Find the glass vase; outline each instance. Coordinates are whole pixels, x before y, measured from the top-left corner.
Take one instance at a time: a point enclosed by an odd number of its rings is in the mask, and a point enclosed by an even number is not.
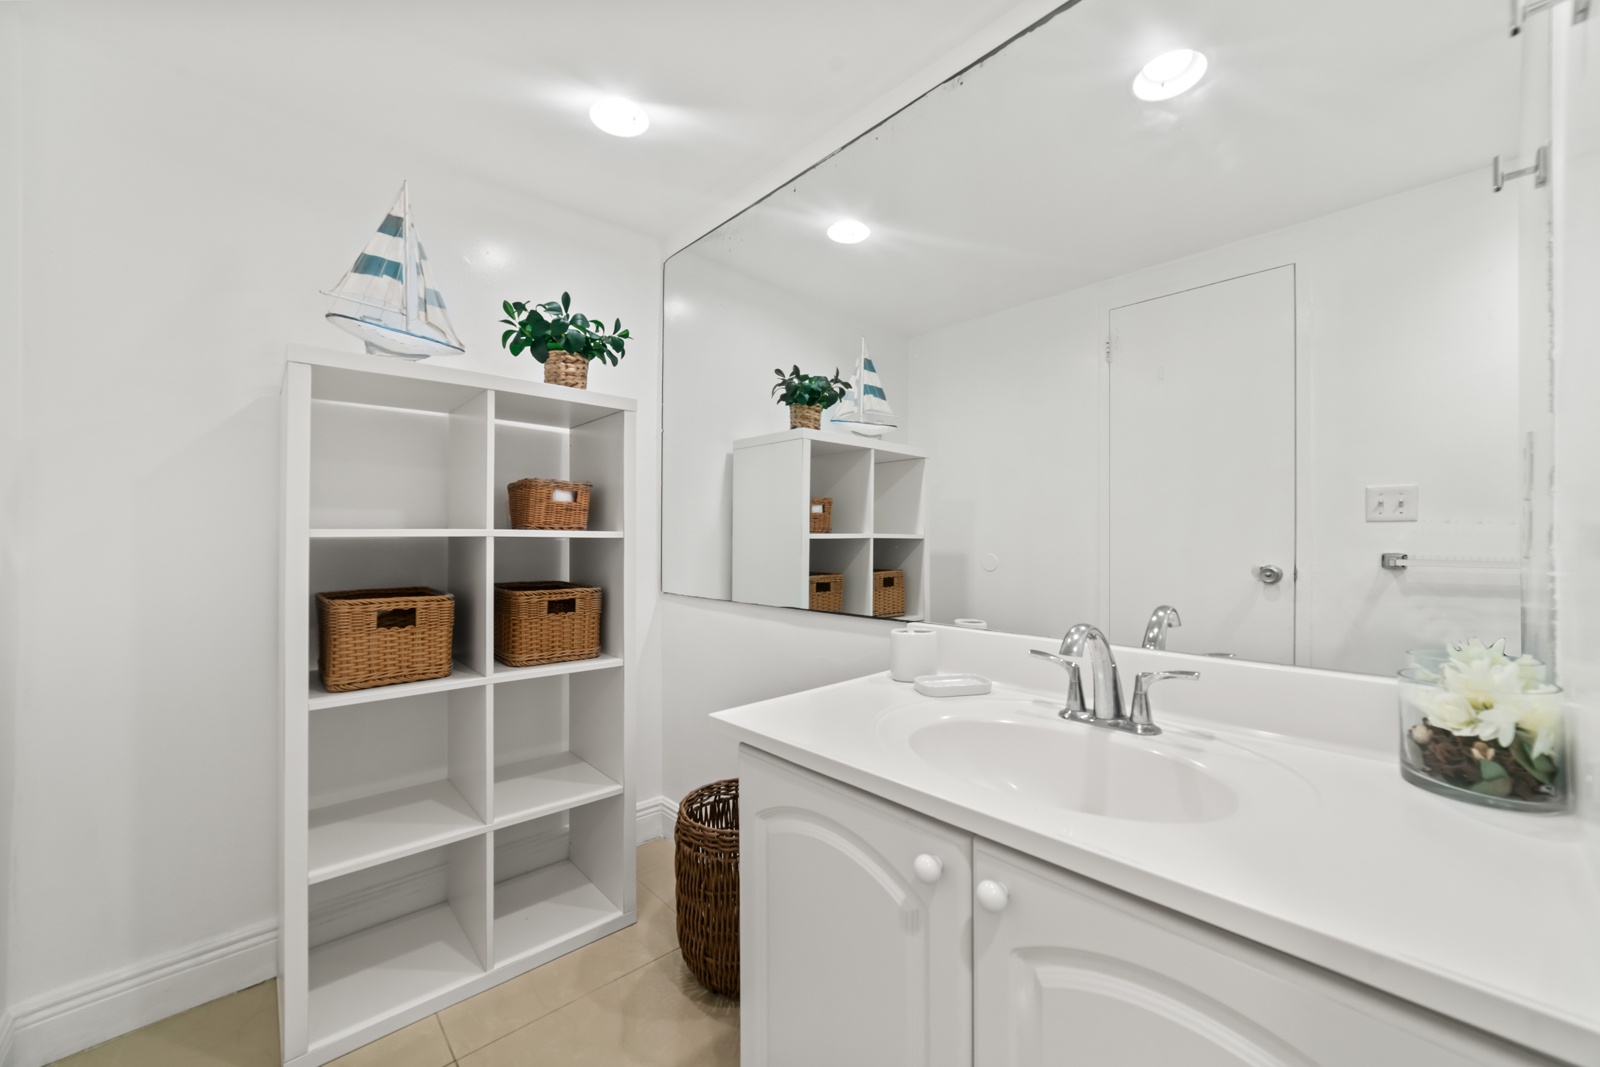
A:
[[[1567,807],[1563,697],[1560,687],[1530,677],[1518,687],[1505,686],[1504,679],[1489,680],[1462,672],[1411,667],[1399,672],[1400,763],[1403,776],[1416,786],[1457,799],[1502,809],[1553,813]]]

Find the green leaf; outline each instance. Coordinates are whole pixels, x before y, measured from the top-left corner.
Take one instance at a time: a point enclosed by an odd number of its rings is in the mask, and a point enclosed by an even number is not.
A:
[[[1481,794],[1502,798],[1510,795],[1512,782],[1508,776],[1495,779],[1487,779],[1470,787],[1470,791]]]
[[[1479,760],[1479,768],[1482,780],[1486,782],[1508,777],[1508,772],[1499,762],[1492,760]]]
[[[1520,765],[1543,784],[1549,784],[1554,770],[1554,764],[1545,756],[1541,756],[1537,761],[1533,758],[1526,739],[1520,736],[1514,743],[1511,749],[1513,756]],[[1540,766],[1541,763],[1548,764],[1548,769]]]
[[[564,291],[562,294],[560,304],[563,311],[569,310],[570,304],[570,294]]]

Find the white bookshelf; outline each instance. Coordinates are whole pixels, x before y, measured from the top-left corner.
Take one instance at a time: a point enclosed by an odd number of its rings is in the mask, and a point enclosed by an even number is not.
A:
[[[279,969],[283,1059],[296,1067],[321,1065],[400,1027],[634,922],[634,791],[627,777],[633,698],[626,641],[633,497],[634,401],[438,365],[290,346],[283,393],[282,871]],[[447,678],[341,693],[326,692],[317,676],[314,592],[417,584],[455,594],[454,672]],[[592,660],[508,669],[492,659],[494,581],[564,579],[602,588],[602,654]],[[505,485],[524,476],[592,482],[590,530],[569,532],[510,530]]]
[[[733,472],[732,600],[740,602],[804,608],[809,606],[808,575],[815,572],[844,574],[845,614],[872,615],[872,571],[903,569],[906,582],[906,615],[896,617],[916,621],[928,617],[928,557],[924,547],[926,453],[910,446],[826,431],[793,430],[734,441]],[[810,499],[832,497],[832,532],[817,535],[810,532]]]

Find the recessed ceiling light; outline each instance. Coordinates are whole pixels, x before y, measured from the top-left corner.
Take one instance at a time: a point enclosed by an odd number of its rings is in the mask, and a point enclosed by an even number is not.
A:
[[[1170,99],[1194,87],[1204,75],[1208,66],[1206,58],[1202,53],[1188,49],[1180,49],[1163,54],[1148,62],[1133,82],[1133,92],[1140,100],[1155,101]]]
[[[593,123],[604,132],[621,137],[634,137],[646,131],[649,125],[648,115],[640,105],[625,98],[614,96],[606,96],[599,99],[592,105],[589,114]]]
[[[839,243],[850,244],[858,243],[867,239],[871,231],[866,225],[857,220],[847,218],[839,220],[827,228],[827,236],[834,241]]]

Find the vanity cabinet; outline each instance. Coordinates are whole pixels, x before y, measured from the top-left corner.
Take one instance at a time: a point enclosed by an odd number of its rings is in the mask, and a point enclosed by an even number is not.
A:
[[[880,1067],[966,1067],[971,1064],[971,836],[836,783],[748,751],[741,761],[741,1063],[746,1067],[818,1067],[825,1064],[869,1064]]]
[[[1191,1067],[1434,1067],[1548,1065],[1553,1062],[1458,1023],[1234,935],[966,833],[746,747],[741,750],[742,1062],[748,1067],[814,1067],[819,1064],[972,1065],[976,1067],[1136,1067],[1165,1063]],[[943,861],[933,882],[918,879],[919,856]]]
[[[980,839],[974,844],[974,878],[979,905],[973,923],[975,1063],[980,1067],[1075,1067],[1083,1065],[1182,1064],[1189,1067],[1284,1067],[1401,1064],[1411,1067],[1450,1067],[1550,1063],[1451,1021],[1234,935]]]

